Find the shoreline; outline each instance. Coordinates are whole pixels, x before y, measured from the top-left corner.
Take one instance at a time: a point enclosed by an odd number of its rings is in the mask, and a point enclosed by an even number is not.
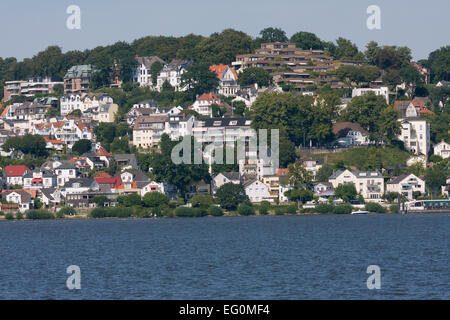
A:
[[[249,215],[229,214],[225,214],[221,216],[213,216],[209,215],[200,217],[182,217],[172,216],[150,217],[107,217],[99,218],[91,217],[87,214],[63,217],[64,218],[40,219],[29,219],[25,218],[21,219],[6,219],[5,216],[0,216],[0,221],[56,221],[81,220],[120,220],[131,219],[136,220],[169,219],[188,219],[211,218],[234,217],[274,217],[297,216],[319,216],[317,215],[326,216],[362,216],[385,215],[405,215],[428,214],[435,214],[450,213],[450,211],[435,211],[431,212],[429,211],[425,212],[415,211],[413,212],[409,212],[405,214],[401,213],[393,213],[389,212],[383,213],[369,212],[371,213],[357,215],[351,214],[322,213],[308,213],[286,214],[269,214],[265,215],[257,214]]]

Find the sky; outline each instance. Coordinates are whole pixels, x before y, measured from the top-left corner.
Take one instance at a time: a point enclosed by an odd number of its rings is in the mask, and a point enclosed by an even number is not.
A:
[[[100,45],[106,45],[121,41],[131,42],[136,39],[151,35],[181,36],[192,33],[206,36],[230,28],[243,31],[254,37],[258,35],[259,31],[268,26],[282,28],[289,36],[299,31],[313,32],[323,40],[333,41],[339,37],[350,39],[363,51],[368,42],[375,40],[381,45],[407,46],[412,49],[413,58],[417,60],[427,58],[429,53],[443,46],[450,44],[450,30],[448,22],[450,7],[450,0],[252,0],[74,0],[22,0],[18,1],[0,1],[0,32],[1,36],[0,57],[15,57],[19,60],[32,56],[51,45],[58,45],[65,51],[91,49]],[[366,11],[369,5],[378,5],[381,11],[381,30],[368,30],[366,23],[369,16]],[[66,21],[70,15],[65,12],[70,5],[78,5],[81,10],[81,30],[71,30],[67,28]]]

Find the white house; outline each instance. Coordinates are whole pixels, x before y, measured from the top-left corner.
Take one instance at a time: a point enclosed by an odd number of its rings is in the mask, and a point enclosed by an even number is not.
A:
[[[386,185],[386,192],[395,192],[403,195],[407,197],[411,200],[413,199],[413,192],[420,192],[421,194],[425,194],[426,186],[424,179],[420,178],[413,174],[405,174],[400,176],[392,178]]]
[[[401,133],[398,137],[399,140],[404,142],[405,148],[410,151],[417,155],[427,155],[429,151],[430,147],[430,126],[428,122],[424,119],[417,117],[411,118],[400,119],[401,127]]]
[[[445,159],[450,157],[450,144],[443,140],[442,141],[434,146],[434,154],[439,156]]]
[[[375,202],[380,201],[384,193],[384,179],[382,175],[379,171],[363,172],[355,170],[356,171],[351,171],[347,169],[343,171],[339,170],[334,173],[330,176],[329,181],[333,186],[334,189],[341,185],[348,184],[353,184],[355,187],[357,192],[363,196],[366,201],[371,201]]]
[[[23,185],[23,178],[27,173],[31,171],[29,168],[24,165],[8,165],[3,168],[3,178],[6,182],[8,186],[17,185]]]
[[[213,177],[212,182],[212,191],[214,195],[218,189],[225,184],[230,183],[236,184],[240,184],[241,183],[240,178],[240,176],[238,172],[225,172],[217,174]]]
[[[30,172],[29,172],[23,176],[24,188],[32,190],[39,190],[43,188],[51,188],[57,186],[57,177],[52,171],[43,169],[36,169]]]
[[[165,61],[156,56],[147,56],[145,57],[136,57],[137,63],[138,63],[136,67],[133,71],[133,82],[137,82],[141,86],[150,86],[157,85],[152,83],[151,67],[155,62],[159,62],[163,66],[167,65]]]
[[[270,192],[268,186],[266,185],[262,182],[256,179],[251,179],[245,183],[244,186],[245,191],[251,202],[256,202],[267,201],[272,202],[273,200],[270,196]]]
[[[223,106],[223,105],[220,99],[213,93],[205,93],[196,99],[196,100],[192,105],[187,108],[190,109],[200,114],[205,116],[212,117],[212,105],[215,104],[219,106]]]
[[[225,96],[236,96],[237,92],[239,91],[240,87],[238,83],[238,77],[236,72],[233,68],[226,65],[213,65],[209,67],[211,71],[216,73],[219,81],[218,93]]]
[[[19,205],[19,211],[22,213],[30,209],[32,202],[31,195],[27,192],[23,190],[5,190],[2,194],[2,198],[3,198],[8,202],[15,203]]]
[[[57,185],[60,187],[64,186],[66,182],[77,177],[78,174],[76,166],[72,162],[68,161],[63,161],[65,162],[56,162],[53,164],[54,168],[54,171],[57,176]]]
[[[161,91],[164,83],[167,81],[176,91],[183,91],[188,90],[186,86],[181,87],[181,75],[186,72],[189,67],[192,66],[193,62],[184,60],[173,60],[172,62],[164,66],[160,73],[158,74],[157,81],[157,91]]]
[[[389,104],[389,88],[387,87],[382,87],[378,88],[354,88],[352,91],[352,98],[356,97],[357,96],[361,96],[366,94],[369,92],[373,92],[376,94],[374,95],[382,96],[385,98],[387,103]]]

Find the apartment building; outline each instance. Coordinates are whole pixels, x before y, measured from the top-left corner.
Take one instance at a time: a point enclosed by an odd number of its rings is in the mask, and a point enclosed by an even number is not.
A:
[[[27,80],[10,81],[6,81],[4,87],[4,97],[5,101],[7,101],[14,96],[21,96],[32,97],[38,94],[50,94],[54,93],[54,86],[59,84],[63,86],[64,82],[53,81],[50,77],[34,77]]]
[[[384,179],[382,175],[379,171],[375,171],[363,172],[355,170],[350,171],[349,169],[343,171],[339,170],[330,176],[329,181],[333,186],[334,189],[341,185],[348,184],[353,184],[355,187],[357,192],[363,196],[366,201],[371,201],[375,202],[380,201],[384,193]]]
[[[164,132],[165,128],[165,124],[168,119],[168,115],[151,115],[147,116],[142,116],[137,118],[133,130],[133,145],[139,148],[157,148],[160,141],[161,136]]]
[[[64,94],[77,93],[82,93],[87,92],[89,88],[90,80],[92,73],[96,71],[92,65],[77,65],[71,67],[68,71],[64,77]]]
[[[378,96],[383,96],[385,99],[387,104],[389,104],[389,88],[387,87],[380,87],[378,88],[354,88],[352,91],[352,98],[359,96],[362,96],[370,92],[376,93],[374,94]]]

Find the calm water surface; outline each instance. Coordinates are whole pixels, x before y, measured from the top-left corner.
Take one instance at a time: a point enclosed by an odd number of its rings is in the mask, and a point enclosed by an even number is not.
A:
[[[232,217],[187,219],[36,221],[0,221],[0,299],[407,299],[450,299],[450,214],[429,214],[425,215],[310,216],[274,217]],[[381,269],[381,290],[368,290],[366,284],[368,276],[366,270],[369,265],[378,265]],[[66,268],[70,265],[78,265],[81,269],[81,290],[68,290]]]

